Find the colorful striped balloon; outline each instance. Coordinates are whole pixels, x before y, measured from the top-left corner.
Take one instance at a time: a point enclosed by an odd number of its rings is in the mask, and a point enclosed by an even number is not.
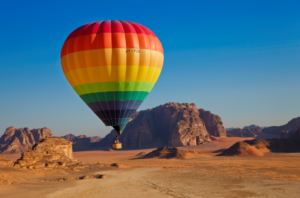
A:
[[[102,121],[107,126],[113,126],[120,135],[130,119],[147,96],[156,82],[161,72],[164,58],[162,45],[156,35],[149,29],[137,23],[126,21],[108,20],[90,23],[82,26],[71,33],[66,40],[62,48],[61,55],[61,63],[63,71],[68,81],[75,91],[81,98]]]

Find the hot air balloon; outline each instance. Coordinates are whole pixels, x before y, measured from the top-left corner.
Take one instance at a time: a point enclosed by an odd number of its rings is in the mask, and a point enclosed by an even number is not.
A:
[[[161,72],[164,58],[162,45],[157,37],[151,30],[144,26],[133,22],[117,20],[107,20],[86,24],[78,28],[69,35],[63,45],[61,52],[61,61],[62,69],[68,81],[75,91],[89,107],[102,121],[107,126],[112,126],[117,132],[120,135],[133,115],[152,89],[158,78]]]

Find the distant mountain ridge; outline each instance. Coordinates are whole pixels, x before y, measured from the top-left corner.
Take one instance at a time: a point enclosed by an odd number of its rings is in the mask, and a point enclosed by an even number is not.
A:
[[[68,134],[64,136],[60,136],[63,138],[69,141],[75,142],[74,141],[79,137],[83,135],[77,136],[76,136],[73,134]],[[97,142],[101,140],[101,137],[100,136],[96,136],[86,137],[85,135],[85,137],[90,139],[90,142],[95,143],[93,142]]]
[[[238,142],[233,145],[232,146],[221,153],[220,156],[263,156],[265,151],[266,152],[299,152],[300,150],[300,129],[296,130],[292,137],[284,139],[262,139],[246,140],[242,142]]]
[[[46,127],[42,128],[34,129],[30,130],[26,127],[17,129],[13,127],[8,127],[5,132],[0,139],[0,153],[7,153],[24,152],[30,150],[34,144],[44,138],[51,137],[53,137],[52,131]]]
[[[229,137],[254,137],[262,139],[278,138],[280,139],[287,138],[291,138],[300,126],[300,117],[296,117],[298,118],[294,118],[291,120],[286,124],[281,126],[261,127],[256,125],[252,125],[243,127],[243,129],[239,128],[228,128],[226,129],[228,138]]]

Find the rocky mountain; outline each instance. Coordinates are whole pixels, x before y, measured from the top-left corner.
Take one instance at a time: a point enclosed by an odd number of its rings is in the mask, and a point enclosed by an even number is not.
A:
[[[29,130],[29,128],[21,128],[17,129],[13,127],[8,127],[5,132],[0,139],[0,153],[7,153],[24,152],[32,148],[33,145],[37,142],[44,138],[51,137],[53,137],[51,130],[47,128],[42,128]]]
[[[263,128],[255,125],[251,125],[248,127],[244,127],[243,129],[239,128],[233,128],[232,130],[228,131],[227,132],[227,136],[230,137],[255,137],[259,134],[260,134]]]
[[[102,139],[101,138],[100,136],[90,136],[92,137],[88,137],[90,138],[90,142],[94,143],[92,142],[98,142]]]
[[[253,124],[248,126],[243,127],[243,129],[260,129],[264,128]]]
[[[74,141],[73,142],[73,151],[77,151],[92,150],[96,147],[94,145],[90,140],[90,138],[85,135],[81,135],[77,137],[76,137]]]
[[[202,144],[211,141],[209,135],[220,136],[226,136],[226,132],[220,117],[202,109],[198,109],[194,103],[167,103],[167,104],[156,107],[152,109],[136,112],[128,124],[120,137],[124,149],[132,149],[147,148],[165,146],[189,146]],[[98,149],[111,147],[113,139],[117,134],[114,130],[110,133],[99,142],[96,142],[87,148]],[[77,149],[76,142],[73,147]]]
[[[72,141],[76,139],[76,136],[72,134],[68,134],[64,136],[60,136],[63,138],[69,141]]]
[[[227,136],[230,137],[255,137],[259,139],[264,139],[279,138],[279,139],[292,137],[293,135],[300,126],[300,117],[293,119],[286,124],[281,126],[261,127],[254,125],[247,126],[242,129],[240,128],[231,128],[227,130]]]
[[[231,127],[229,127],[231,128],[225,128],[226,132],[230,131],[237,128]]]
[[[79,137],[78,135],[78,137],[72,134],[68,134],[64,136],[60,136],[63,138],[64,138],[69,141],[73,141],[71,142],[75,141],[75,139]],[[93,142],[97,142],[101,140],[101,137],[97,136],[94,136],[90,137],[86,137],[89,138],[90,142],[95,143]]]
[[[297,130],[300,126],[300,117],[298,117],[293,119],[286,124],[281,126],[277,126],[267,127],[262,130],[262,133],[276,135],[279,137],[277,138],[289,138],[293,136],[293,135]]]
[[[275,152],[300,152],[300,127],[293,135],[291,138],[283,139],[261,139],[247,140],[242,142],[238,142],[222,153],[219,155],[224,156],[263,156],[263,153],[268,151]]]

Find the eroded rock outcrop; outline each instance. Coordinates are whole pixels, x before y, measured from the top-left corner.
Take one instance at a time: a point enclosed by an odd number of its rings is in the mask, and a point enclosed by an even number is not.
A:
[[[23,128],[17,129],[13,127],[8,127],[5,132],[0,139],[0,152],[3,153],[8,153],[23,152],[27,151],[32,148],[33,145],[37,142],[44,138],[51,137],[53,137],[51,130],[47,128],[41,128],[37,129],[29,130],[29,128]]]
[[[35,169],[49,167],[47,168],[52,168],[58,166],[64,166],[69,163],[73,163],[74,161],[72,147],[72,142],[69,141],[63,138],[57,137],[50,137],[52,138],[47,138],[43,139],[39,142],[38,142],[33,146],[32,150],[22,153],[21,157],[15,164],[16,167],[22,167],[30,169]]]

